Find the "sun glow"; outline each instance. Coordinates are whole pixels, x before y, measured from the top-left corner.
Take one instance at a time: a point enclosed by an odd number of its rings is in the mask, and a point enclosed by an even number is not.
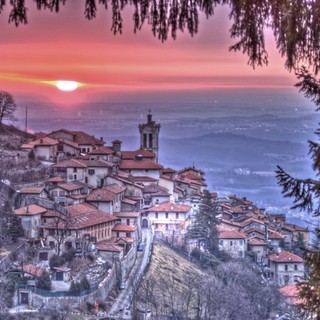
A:
[[[64,91],[72,91],[76,90],[79,86],[79,83],[75,81],[71,81],[59,80],[57,81],[56,82],[56,86],[59,90]]]

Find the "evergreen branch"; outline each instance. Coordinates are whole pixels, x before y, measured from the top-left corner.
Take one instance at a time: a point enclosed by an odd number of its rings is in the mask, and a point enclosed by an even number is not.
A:
[[[317,107],[317,112],[320,108],[320,81],[313,76],[305,66],[303,66],[297,70],[295,74],[300,81],[300,79],[302,80],[294,85],[297,87],[299,87],[299,91],[303,93],[305,97],[309,98],[310,99],[315,103]]]
[[[309,145],[309,153],[313,162],[312,166],[315,172],[316,170],[318,176],[320,172],[320,147],[319,143],[317,143],[313,141],[308,141]]]
[[[319,215],[319,207],[315,209],[315,201],[320,195],[319,191],[320,189],[320,182],[312,179],[298,179],[294,178],[284,171],[281,167],[277,166],[276,176],[278,183],[282,188],[282,192],[285,197],[289,197],[294,199],[294,204],[292,208],[293,209],[299,208],[300,210],[304,210],[317,216]]]

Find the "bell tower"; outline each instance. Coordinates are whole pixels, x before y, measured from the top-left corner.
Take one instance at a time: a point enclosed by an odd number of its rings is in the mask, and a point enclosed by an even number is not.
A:
[[[141,124],[137,127],[139,127],[140,137],[140,148],[143,149],[151,151],[155,154],[156,158],[156,162],[158,162],[159,152],[159,134],[161,125],[156,123],[152,119],[151,109],[149,112],[147,116],[147,123]]]

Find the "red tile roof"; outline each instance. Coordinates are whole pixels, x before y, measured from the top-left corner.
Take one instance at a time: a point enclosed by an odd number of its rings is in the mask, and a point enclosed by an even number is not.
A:
[[[136,218],[140,217],[141,212],[118,212],[113,214],[119,218]]]
[[[252,246],[265,246],[268,244],[265,241],[265,240],[257,238],[252,238],[248,240],[248,244]]]
[[[80,186],[74,183],[70,182],[66,182],[66,183],[59,184],[58,186],[53,189],[60,188],[67,191],[72,191],[82,189],[82,186]]]
[[[282,227],[282,229],[287,230],[292,232],[296,231],[300,231],[304,232],[309,231],[308,228],[309,227],[302,227],[298,225],[286,223]]]
[[[137,229],[135,227],[123,224],[118,224],[113,227],[112,231],[123,232],[133,232]]]
[[[121,246],[119,246],[109,241],[101,241],[96,243],[96,246],[99,251],[116,252],[121,252],[125,249]]]
[[[101,224],[109,222],[116,221],[117,217],[111,215],[99,210],[98,210],[91,212],[80,215],[73,217],[72,221],[63,222],[62,220],[58,227],[60,229],[64,229],[65,227],[65,223],[68,223],[68,229],[74,230],[78,230],[87,228],[92,226]],[[51,224],[53,225],[48,225],[47,228],[52,229],[56,229],[58,225],[54,224]]]
[[[20,215],[27,216],[36,215],[40,214],[40,215],[46,212],[47,210],[47,209],[43,207],[36,204],[34,204],[14,210],[14,212],[16,215]]]
[[[286,298],[286,301],[288,304],[299,305],[305,304],[305,301],[299,297],[299,288],[298,288],[296,283],[294,284],[288,285],[281,288],[279,288],[279,292]]]
[[[280,240],[284,239],[285,237],[284,235],[276,231],[269,228],[268,231],[269,236],[268,234],[269,239]]]
[[[137,157],[135,156],[141,155],[145,158],[147,159],[151,159],[155,158],[155,154],[151,151],[142,149],[139,149],[135,151],[122,151],[121,154],[121,158],[124,160],[133,160]]]
[[[280,252],[269,255],[269,260],[276,263],[303,263],[304,261],[302,258],[290,252],[283,250]]]
[[[116,184],[113,184],[105,186],[106,189],[116,194],[118,194],[123,192],[127,189],[125,188],[127,187]]]
[[[189,172],[187,173],[182,175],[183,177],[191,180],[197,180],[201,181],[204,179],[199,176],[191,172]]]
[[[125,191],[127,187],[120,186],[116,184],[113,185],[105,186],[106,187],[94,189],[87,197],[86,201],[94,201],[109,202],[114,200],[118,194]]]
[[[45,270],[41,268],[31,264],[25,264],[21,267],[19,267],[19,270],[21,270],[26,273],[28,273],[38,278],[44,274],[45,272]]]
[[[183,204],[177,204],[169,202],[165,202],[167,203],[160,204],[160,205],[149,208],[146,210],[144,211],[151,212],[184,212],[186,213],[190,211],[191,207],[191,206]]]
[[[80,229],[95,225],[96,225],[107,222],[116,221],[117,217],[111,215],[101,211],[97,210],[96,212],[92,212],[78,217],[76,219],[75,228]]]
[[[124,204],[135,205],[138,201],[139,200],[134,200],[127,198],[123,198],[121,202],[126,203]]]
[[[42,138],[29,142],[30,145],[37,146],[51,146],[58,145],[59,142],[56,140],[49,137],[46,137]]]
[[[80,145],[93,145],[102,146],[104,145],[104,141],[96,138],[82,131],[74,131],[72,132],[74,135],[74,142],[78,143]]]
[[[134,176],[132,177],[133,181],[138,182],[158,182],[158,179],[152,178],[153,177],[143,176]]]
[[[221,228],[219,228],[219,233],[218,238],[221,239],[246,239],[246,236],[242,233],[239,232],[235,230],[229,230]]]
[[[163,168],[162,165],[159,164],[152,161],[148,159],[142,159],[140,160],[122,160],[120,164],[120,169],[123,170],[160,170]]]
[[[77,159],[69,159],[71,160],[66,160],[56,164],[56,165],[52,166],[55,168],[86,168],[86,165],[81,162]]]
[[[29,194],[40,194],[45,188],[43,186],[39,187],[34,187],[35,186],[31,187],[24,187],[20,189],[20,193]]]
[[[65,207],[65,208],[70,216],[72,217],[80,215],[97,210],[93,205],[86,203],[80,203],[82,204],[78,204],[70,206]]]
[[[180,174],[190,171],[195,172],[200,174],[204,174],[204,171],[201,170],[194,167],[186,167],[186,168],[179,170],[178,173]]]
[[[175,181],[175,179],[170,177],[169,175],[163,174],[159,176],[161,177],[159,178],[165,179],[171,181]]]
[[[46,180],[48,182],[65,182],[65,179],[62,178],[58,176],[54,176],[56,177],[52,177]]]
[[[177,171],[169,167],[162,170],[164,171],[161,172],[166,173],[176,173]]]
[[[70,159],[54,165],[55,168],[79,168],[98,167],[109,167],[109,168],[113,167],[113,163],[102,160],[96,160],[76,159]]]
[[[115,152],[111,147],[103,146],[101,147],[100,147],[94,150],[89,153],[91,155],[111,155],[115,153]]]
[[[68,139],[63,138],[59,138],[58,140],[60,143],[68,145],[76,149],[80,149],[79,145],[76,143]]]

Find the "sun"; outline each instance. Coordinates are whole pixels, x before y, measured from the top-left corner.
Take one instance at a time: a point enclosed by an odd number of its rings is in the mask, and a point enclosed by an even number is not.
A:
[[[62,91],[73,91],[77,89],[79,87],[79,83],[75,81],[58,80],[55,85],[56,85],[57,88]]]

